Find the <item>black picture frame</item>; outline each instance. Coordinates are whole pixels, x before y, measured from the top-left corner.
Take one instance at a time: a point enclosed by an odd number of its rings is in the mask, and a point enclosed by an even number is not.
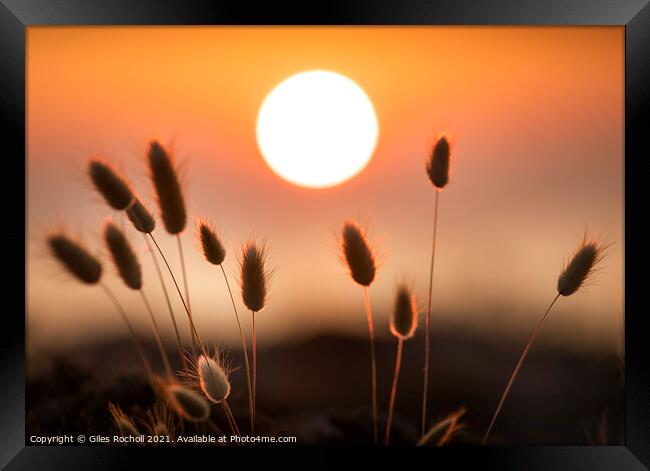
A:
[[[501,469],[552,470],[641,470],[650,465],[650,359],[645,318],[650,312],[646,285],[650,254],[650,231],[646,228],[650,210],[650,199],[646,191],[650,153],[647,124],[650,118],[650,0],[494,0],[383,0],[303,2],[267,2],[199,0],[0,0],[0,109],[3,122],[2,137],[3,183],[0,187],[4,227],[0,236],[4,250],[4,294],[6,310],[1,314],[2,364],[0,368],[0,464],[10,469],[127,469],[145,454],[148,467],[163,463],[169,466],[181,458],[186,465],[204,458],[214,459],[214,451],[201,448],[191,450],[25,446],[25,310],[26,206],[19,203],[26,190],[25,28],[36,25],[155,25],[195,24],[259,25],[264,24],[309,25],[619,25],[625,28],[625,358],[626,423],[625,446],[504,447],[424,449],[410,452],[398,459],[417,457],[435,466],[441,457],[458,469],[471,465]],[[313,449],[310,460],[320,467],[329,460],[338,461],[334,454]],[[263,450],[247,449],[243,460],[253,458]],[[375,450],[374,456],[384,457],[389,450]],[[279,460],[271,462],[284,466],[287,460]]]

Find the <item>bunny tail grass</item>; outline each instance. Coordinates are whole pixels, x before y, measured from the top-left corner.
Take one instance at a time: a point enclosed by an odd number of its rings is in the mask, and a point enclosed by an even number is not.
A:
[[[200,219],[197,224],[197,237],[201,246],[205,259],[210,263],[216,265],[221,265],[225,259],[226,253],[225,249],[214,228],[206,221]]]
[[[597,265],[603,260],[605,251],[609,245],[601,241],[587,240],[586,234],[572,257],[564,267],[558,278],[557,287],[557,292],[563,296],[568,296],[576,292],[587,283]]]
[[[102,274],[102,266],[98,259],[91,254],[87,249],[64,233],[50,235],[47,239],[47,243],[52,254],[66,270],[70,274],[75,278],[85,284],[92,285],[98,283]]]
[[[449,141],[446,136],[443,135],[438,139],[431,152],[430,158],[427,163],[426,170],[431,181],[436,188],[441,189],[445,187],[449,180],[450,154],[450,146]]]
[[[361,227],[354,221],[348,220],[343,222],[341,233],[341,246],[343,259],[349,270],[351,279],[363,287],[364,307],[368,323],[370,341],[371,365],[371,404],[373,423],[373,431],[374,445],[378,444],[377,386],[376,369],[376,361],[372,312],[368,292],[368,288],[375,278],[376,274],[376,265],[375,256]]]
[[[113,404],[114,403],[109,402],[108,407],[110,413],[117,431],[121,436],[126,437],[131,436],[139,438],[140,434],[135,425],[132,418],[126,415],[120,407]]]
[[[377,401],[377,382],[376,359],[374,335],[374,330],[372,312],[367,286],[363,286],[364,300],[364,306],[366,313],[368,324],[370,343],[371,365],[371,401],[373,424],[373,435],[375,446],[378,442],[378,424]]]
[[[184,230],[187,219],[184,199],[177,171],[171,157],[170,152],[157,141],[153,140],[149,145],[147,153],[150,175],[155,190],[162,219],[166,229],[172,235],[178,234]]]
[[[219,360],[205,355],[200,355],[196,364],[196,368],[198,379],[198,383],[204,395],[211,401],[217,404],[226,400],[230,394],[231,388],[230,382],[226,371]]]
[[[255,434],[256,416],[257,352],[256,319],[256,315],[266,306],[268,291],[268,284],[270,276],[266,269],[265,263],[266,257],[266,247],[253,241],[248,241],[243,246],[239,257],[241,293],[244,304],[252,312],[252,347],[253,357],[252,380],[252,433]]]
[[[126,285],[131,289],[138,290],[142,288],[142,277],[140,265],[136,255],[126,237],[119,227],[112,222],[108,221],[105,225],[104,230],[104,240],[120,276]]]
[[[206,349],[197,331],[193,321],[191,313],[180,290],[179,286],[169,264],[160,247],[151,233],[148,234],[148,235],[156,247],[169,272],[179,297],[187,314],[191,332],[193,332],[192,338],[193,342],[193,353],[196,354],[196,346],[194,342],[194,338],[198,339],[202,352],[205,353]]]
[[[130,205],[133,200],[134,196],[127,181],[121,176],[108,164],[98,160],[92,159],[88,165],[88,173],[95,187],[109,205],[114,209],[120,211],[124,210]]]
[[[389,446],[389,441],[398,381],[399,377],[402,360],[403,344],[405,340],[412,338],[417,327],[417,306],[415,298],[410,289],[405,283],[398,287],[395,299],[395,304],[390,321],[390,331],[398,340],[394,375],[389,403],[389,409],[385,435],[385,445]]]
[[[433,222],[432,249],[431,252],[429,285],[428,292],[427,311],[425,319],[425,344],[424,359],[423,382],[422,412],[421,419],[421,435],[424,436],[426,429],[427,406],[428,396],[429,374],[430,350],[430,322],[434,266],[436,241],[438,210],[439,197],[440,191],[436,189],[435,196]]]
[[[220,267],[230,297],[242,344],[242,350],[244,355],[246,379],[247,383],[251,432],[253,429],[253,401],[250,366],[246,342],[231,288],[223,264],[226,255],[226,251],[213,226],[205,220],[199,219],[197,222],[197,237],[200,243],[205,259],[210,263]]]
[[[241,435],[233,415],[227,403],[227,399],[230,394],[231,388],[230,382],[226,371],[218,357],[214,358],[206,355],[201,355],[196,363],[196,372],[198,379],[198,385],[205,396],[213,403],[220,404],[223,408],[230,425],[232,432],[237,435]]]
[[[210,415],[210,407],[207,401],[200,395],[188,388],[177,383],[172,383],[165,386],[165,391],[167,400],[172,409],[182,418],[190,422],[199,423],[208,420]]]
[[[266,246],[252,241],[247,241],[242,248],[239,259],[240,265],[240,279],[242,300],[247,308],[253,312],[259,312],[265,307],[268,293],[268,284],[270,276],[265,267],[266,255]]]
[[[509,392],[528,352],[552,308],[561,295],[558,293],[553,300],[547,309],[541,320],[532,333],[519,359],[502,395],[498,405],[482,441],[482,446],[485,445],[490,435],[491,431]]]
[[[183,366],[187,366],[181,339],[173,310],[169,296],[159,264],[155,254],[153,251],[146,234],[142,234],[148,250],[151,255],[157,274],[159,281],[161,285],[170,316],[176,337],[178,352],[183,362]]]
[[[486,444],[491,431],[524,360],[535,339],[542,327],[552,308],[560,296],[569,296],[583,287],[593,273],[597,265],[603,260],[608,244],[601,241],[587,240],[586,233],[574,254],[565,266],[558,277],[557,288],[558,293],[555,297],[543,316],[540,322],[532,333],[518,361],[502,395],[482,442],[482,446]]]
[[[152,214],[146,206],[136,197],[133,202],[125,211],[127,217],[131,222],[136,230],[145,234],[153,232],[155,228],[155,220]]]
[[[350,221],[345,221],[342,230],[342,248],[344,259],[350,271],[350,275],[354,281],[361,285],[366,287],[370,285],[374,279],[376,274],[376,268],[375,257],[364,233],[357,223]]]
[[[253,411],[254,407],[253,400],[253,396],[251,380],[251,373],[249,361],[247,345],[241,324],[231,288],[222,263],[220,266],[219,264],[226,284],[233,308],[242,344],[242,348],[244,356],[246,378],[247,382],[249,406],[251,432],[254,428],[254,422]]]
[[[130,321],[129,320],[121,304],[109,288],[103,283],[99,283],[99,285],[103,290],[109,299],[114,305],[119,315],[129,331],[129,332],[140,357],[144,368],[151,386],[154,391],[156,391],[153,372],[150,363]]]

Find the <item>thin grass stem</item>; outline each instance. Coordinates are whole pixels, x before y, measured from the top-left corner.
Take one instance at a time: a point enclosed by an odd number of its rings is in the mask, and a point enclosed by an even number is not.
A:
[[[422,413],[421,420],[421,436],[424,436],[426,431],[426,424],[428,393],[429,375],[430,347],[430,321],[432,297],[432,293],[435,253],[437,228],[438,208],[440,190],[436,189],[435,194],[433,221],[432,246],[430,265],[430,275],[428,292],[427,311],[425,322],[425,345],[424,360],[423,383]]]
[[[243,352],[244,355],[245,369],[248,391],[251,432],[254,427],[253,424],[254,419],[253,416],[253,396],[251,380],[251,374],[246,342],[233,295],[222,263],[220,266],[230,297],[235,315],[238,328],[240,334]]]
[[[255,435],[256,425],[256,405],[257,363],[257,348],[256,335],[255,312],[251,310],[252,314],[252,340],[253,362],[253,370],[252,393],[253,400],[252,417],[252,435]]]
[[[388,417],[386,426],[385,437],[385,445],[388,446],[389,444],[390,433],[391,429],[397,385],[402,361],[403,345],[404,342],[402,338],[398,338],[398,339],[395,368],[393,381],[392,384],[389,405]]]
[[[179,232],[176,236],[179,254],[180,261],[183,280],[185,296],[186,306],[188,311],[191,317],[192,312],[190,300],[188,279],[186,269],[183,249],[180,234]],[[195,341],[195,333],[193,328],[191,334],[193,345]]]
[[[169,378],[173,378],[173,373],[169,361],[167,354],[163,345],[162,340],[158,326],[156,320],[149,302],[143,290],[141,289],[137,291],[139,291],[142,299],[150,318],[154,332],[157,344],[167,373]]]
[[[551,303],[537,326],[532,333],[519,359],[502,395],[496,410],[493,416],[489,426],[482,441],[482,446],[485,445],[489,437],[490,433],[506,399],[523,362],[536,337],[540,331],[543,324],[550,313],[551,309],[558,299],[561,293],[558,293]]]
[[[176,338],[179,356],[181,357],[184,366],[186,366],[186,359],[183,353],[183,347],[178,328],[169,296],[159,264],[145,233],[143,237],[147,246],[147,248],[151,255],[163,292],[173,326]]]
[[[124,309],[118,299],[104,283],[99,283],[99,285],[116,308],[119,314],[129,331],[131,336],[142,362],[151,386],[155,390],[153,377],[153,371],[151,365],[131,323],[128,318]]]
[[[377,384],[376,361],[374,334],[374,330],[372,312],[367,286],[363,286],[364,298],[364,306],[366,313],[368,324],[370,342],[371,364],[371,401],[373,424],[373,430],[374,444],[378,445],[378,424],[377,401]]]
[[[241,433],[237,424],[234,416],[226,400],[223,400],[221,403],[223,407],[229,422],[232,430],[234,434],[238,435],[236,436],[241,436]]]
[[[156,247],[162,258],[169,272],[175,287],[187,314],[191,331],[195,334],[192,336],[193,342],[193,354],[196,355],[196,346],[194,340],[194,335],[198,339],[201,349],[205,354],[206,350],[203,344],[194,324],[191,313],[186,304],[183,296],[169,264],[160,247],[151,233],[148,234]]]

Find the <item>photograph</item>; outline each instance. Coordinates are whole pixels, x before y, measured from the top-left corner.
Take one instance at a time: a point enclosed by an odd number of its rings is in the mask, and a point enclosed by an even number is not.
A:
[[[25,31],[25,445],[143,447],[398,446],[626,446],[625,314],[626,26],[456,26],[32,25]]]

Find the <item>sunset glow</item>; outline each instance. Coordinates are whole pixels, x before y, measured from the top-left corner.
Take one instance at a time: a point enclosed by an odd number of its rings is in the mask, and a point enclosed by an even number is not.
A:
[[[266,161],[274,172],[288,181],[305,187],[320,188],[337,185],[357,174],[367,165],[375,149],[378,132],[378,123],[371,101],[362,89],[349,78],[333,72],[320,70],[300,73],[288,78],[272,90],[262,104],[257,122],[257,138],[260,149]]]
[[[215,222],[224,235],[226,273],[236,273],[238,247],[250,237],[267,238],[274,284],[268,322],[260,322],[263,343],[331,330],[364,334],[366,327],[355,315],[359,300],[337,255],[336,228],[348,217],[366,224],[379,249],[381,266],[373,288],[378,327],[387,326],[395,280],[407,274],[420,298],[427,296],[433,191],[424,166],[437,136],[445,131],[453,144],[451,182],[442,195],[436,269],[435,319],[438,323],[520,337],[530,331],[540,305],[553,290],[558,267],[585,227],[605,233],[614,243],[599,284],[609,287],[575,299],[550,323],[548,339],[575,348],[616,344],[623,304],[623,192],[624,30],[620,28],[431,27],[250,27],[29,27],[27,40],[28,298],[29,345],[44,345],[55,339],[72,343],[109,332],[119,336],[121,327],[101,295],[69,283],[42,252],[42,233],[61,222],[101,255],[100,226],[107,216],[117,217],[94,194],[84,173],[89,157],[103,157],[124,172],[147,205],[157,207],[146,169],[146,145],[153,136],[171,148],[182,172],[189,221],[199,216]],[[287,127],[291,139],[279,139],[272,156],[260,142],[261,109],[280,84],[302,72],[331,71],[360,88],[357,112],[366,116],[353,157],[360,160],[342,162],[328,139]],[[218,294],[219,280],[200,255],[192,229],[183,233],[194,315],[203,329],[237,341],[238,332],[227,314],[231,300]],[[281,167],[283,146],[298,149],[307,149],[289,169]],[[326,155],[325,167],[312,176],[303,166],[313,155]],[[156,307],[164,313],[165,301],[153,280],[145,285]],[[347,105],[335,107],[335,123],[348,121],[353,114]],[[144,261],[148,249],[138,234],[129,234]],[[160,234],[161,249],[176,252],[176,240]],[[293,125],[303,122],[285,105],[278,110]],[[125,308],[138,313],[140,299],[124,296]],[[146,280],[157,279],[152,266],[143,261]],[[107,282],[119,286],[115,275],[107,268]],[[178,257],[168,257],[173,269],[180,270]],[[134,316],[134,323],[146,325],[146,317]]]

